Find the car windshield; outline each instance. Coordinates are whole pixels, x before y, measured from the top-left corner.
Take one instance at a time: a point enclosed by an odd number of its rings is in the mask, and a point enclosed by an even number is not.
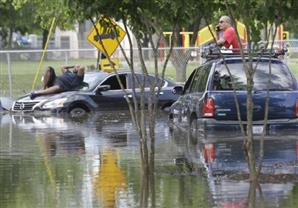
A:
[[[107,77],[107,74],[103,73],[85,73],[82,87],[81,87],[80,91],[88,91],[92,90]]]
[[[269,89],[272,90],[294,90],[295,87],[294,80],[286,65],[279,62],[273,61],[271,64],[271,79]],[[226,66],[222,62],[221,64],[217,64],[214,75],[213,82],[213,89],[218,90],[232,90],[232,82],[230,77]],[[254,75],[254,90],[267,90],[267,83],[269,79],[269,61],[262,61],[258,63],[254,63],[254,67],[257,65],[256,73]],[[245,71],[243,69],[243,63],[237,62],[228,62],[227,65],[233,77],[234,81],[236,85],[236,90],[246,90],[246,86],[247,84]]]

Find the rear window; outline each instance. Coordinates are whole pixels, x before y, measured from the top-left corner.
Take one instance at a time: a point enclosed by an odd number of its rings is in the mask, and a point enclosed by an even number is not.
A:
[[[279,62],[272,62],[271,65],[271,79],[269,87],[270,90],[295,90],[296,88],[295,81],[292,76],[287,66]],[[217,64],[213,78],[213,90],[232,90],[232,82],[226,66],[223,64]],[[267,83],[269,79],[269,63],[267,60],[266,62],[262,61],[257,64],[256,72],[254,75],[254,90],[267,90]],[[236,85],[236,90],[246,90],[246,77],[245,72],[243,68],[243,64],[239,62],[228,62],[227,65],[230,71]],[[255,67],[256,62],[253,66]]]

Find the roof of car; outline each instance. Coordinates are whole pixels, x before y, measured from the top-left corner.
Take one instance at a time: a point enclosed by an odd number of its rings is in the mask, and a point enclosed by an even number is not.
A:
[[[112,71],[113,72],[107,72],[99,70],[91,70],[93,71],[88,71],[85,73],[91,74],[95,74],[100,73],[107,76],[113,75],[116,74]],[[125,69],[124,69],[117,70],[117,73],[120,74],[131,74],[132,72],[129,70]],[[142,72],[140,71],[136,71],[133,73],[137,74],[142,74]],[[168,79],[164,77],[164,81],[165,80],[169,82],[173,82]],[[155,76],[154,73],[148,73],[148,75]]]
[[[92,73],[97,74],[95,73],[100,73],[108,75],[114,74],[114,72],[108,72],[100,70],[91,70],[93,71],[88,71],[86,72],[91,74]],[[126,73],[130,71],[127,70],[120,70],[116,71],[120,74],[122,73]]]
[[[91,71],[87,71],[87,73],[100,73],[108,75],[116,74],[112,71],[113,72],[108,72],[100,70],[93,70]],[[117,73],[119,74],[123,74],[130,73],[128,74],[133,73],[129,70],[125,69],[124,69],[117,70]],[[142,72],[138,71],[135,71],[136,74],[140,74]]]

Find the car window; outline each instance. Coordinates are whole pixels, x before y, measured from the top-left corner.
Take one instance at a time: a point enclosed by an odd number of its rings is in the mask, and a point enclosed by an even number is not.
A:
[[[190,93],[195,92],[201,92],[205,91],[207,82],[209,76],[210,68],[211,70],[211,65],[208,64],[208,65],[203,66],[199,68],[197,73],[194,76],[192,83],[191,83],[189,91]]]
[[[99,81],[98,82],[98,77],[93,75],[94,74],[87,74],[87,72],[84,76],[84,78],[83,82],[87,84],[85,84],[83,85],[80,90],[85,91],[89,91],[87,90],[92,89],[98,85]]]
[[[271,62],[271,80],[269,88],[271,90],[294,90],[296,85],[288,67],[286,65],[279,62]],[[232,90],[232,81],[227,69],[227,67],[223,64],[217,64],[215,72],[213,78],[213,90]],[[262,61],[258,63],[256,71],[254,77],[254,90],[267,90],[267,83],[269,79],[269,61]],[[234,80],[236,86],[236,90],[246,90],[246,76],[245,72],[243,68],[243,64],[239,62],[233,62],[229,63],[226,63],[231,73]],[[254,68],[256,64],[255,62]]]
[[[190,92],[190,88],[194,75],[197,73],[199,69],[195,69],[191,74],[187,80],[184,86],[184,94],[186,94]]]
[[[100,85],[109,85],[111,90],[117,90],[121,89],[121,87],[117,79],[117,76],[115,75],[113,75],[111,76]],[[126,75],[122,74],[120,74],[119,77],[125,89],[127,88],[126,81]]]
[[[155,79],[156,79],[155,76],[148,75],[144,81],[143,82],[142,74],[136,74],[135,85],[136,88],[140,88],[142,83],[143,83],[145,88],[152,86],[153,86]],[[130,78],[129,88],[132,88],[132,76],[129,76]],[[163,85],[161,86],[163,86],[165,82],[163,80],[159,79],[158,85],[161,84]]]

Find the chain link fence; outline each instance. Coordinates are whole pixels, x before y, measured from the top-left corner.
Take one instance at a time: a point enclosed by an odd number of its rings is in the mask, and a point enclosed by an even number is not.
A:
[[[15,98],[42,87],[41,78],[46,66],[53,66],[56,70],[57,75],[60,75],[60,70],[61,66],[71,64],[82,64],[87,70],[98,70],[98,51],[94,49],[79,49],[75,50],[69,49],[65,50],[59,49],[48,49],[44,56],[44,60],[40,66],[40,61],[43,55],[43,50],[26,50],[0,51],[0,97],[8,97]],[[166,77],[176,82],[184,82],[193,69],[197,67],[201,63],[200,56],[200,50],[197,48],[173,48],[166,70]],[[141,52],[134,48],[132,52],[134,66],[135,70],[141,70],[141,65],[140,56],[142,56],[149,72],[154,73],[155,66],[154,57],[157,57],[158,72],[161,73],[167,56],[169,53],[169,48],[158,49],[156,55],[151,48],[143,48]],[[288,47],[288,52],[284,57],[284,61],[288,63],[291,69],[293,69],[295,75],[298,77],[298,40],[291,40],[284,42],[276,42],[274,46],[279,48],[284,47]],[[113,56],[119,60],[120,69],[129,70],[129,66],[126,60],[126,57],[130,62],[131,54],[129,50],[125,50],[125,57],[118,47]],[[38,71],[39,71],[35,88],[32,89],[34,79]]]

